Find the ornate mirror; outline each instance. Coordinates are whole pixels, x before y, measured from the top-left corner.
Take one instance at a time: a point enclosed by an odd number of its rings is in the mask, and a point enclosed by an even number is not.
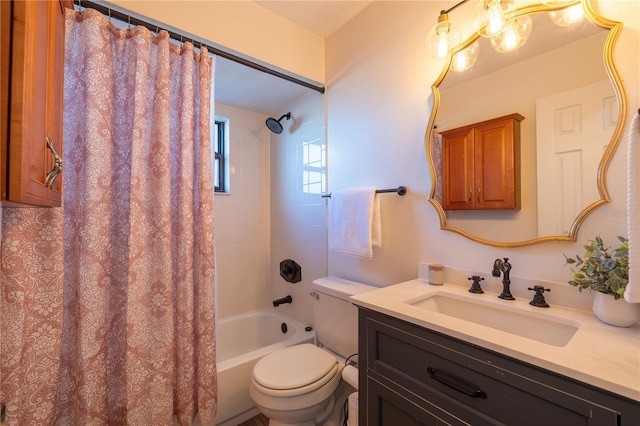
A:
[[[532,5],[511,12],[515,18],[527,16],[531,18],[532,29],[526,44],[511,52],[498,53],[487,38],[475,34],[452,50],[441,73],[432,86],[434,104],[426,137],[427,157],[433,183],[429,199],[438,212],[442,229],[456,232],[472,240],[492,246],[513,247],[554,240],[575,241],[581,222],[597,208],[610,200],[606,184],[607,169],[620,140],[626,115],[626,95],[613,61],[613,48],[623,24],[599,17],[588,0],[575,1],[560,6]],[[521,115],[517,175],[520,208],[500,210],[444,210],[442,200],[442,132],[513,114]],[[470,69],[456,73],[453,68],[456,53],[479,48],[478,59]],[[556,23],[558,15],[571,6],[581,7],[585,17],[577,23],[561,26]]]

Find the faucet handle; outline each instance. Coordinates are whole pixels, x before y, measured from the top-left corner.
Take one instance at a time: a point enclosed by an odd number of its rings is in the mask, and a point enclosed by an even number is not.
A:
[[[480,282],[480,281],[485,279],[484,278],[479,276],[475,275],[467,278],[469,279],[467,280],[473,280],[472,286],[471,287],[468,291],[472,293],[479,294],[483,294],[484,292],[481,287]]]
[[[552,290],[540,285],[536,285],[533,287],[528,287],[528,290],[535,291],[533,298],[529,303],[531,305],[537,307],[541,307],[548,308],[550,305],[547,303],[543,294],[545,291],[549,292]]]

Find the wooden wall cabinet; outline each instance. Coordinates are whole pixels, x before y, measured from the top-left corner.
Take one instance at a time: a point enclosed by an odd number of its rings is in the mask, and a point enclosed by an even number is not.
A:
[[[640,402],[627,398],[454,338],[381,313],[359,307],[359,410],[358,417],[360,426],[435,425],[507,425],[530,426],[548,425],[579,426],[628,426],[640,424]]]
[[[525,118],[517,113],[441,132],[442,140],[443,169],[443,210],[479,210],[520,209],[520,122]]]
[[[7,206],[61,206],[62,190],[61,162],[59,158],[62,154],[62,126],[63,104],[65,8],[73,8],[72,0],[60,1],[1,1],[1,93],[0,191],[0,204]]]

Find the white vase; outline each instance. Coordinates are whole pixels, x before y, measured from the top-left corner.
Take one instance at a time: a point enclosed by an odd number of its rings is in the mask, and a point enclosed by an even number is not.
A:
[[[621,327],[630,327],[640,320],[640,305],[629,303],[622,298],[616,300],[613,296],[600,292],[596,292],[592,307],[593,311],[600,321],[610,325]]]

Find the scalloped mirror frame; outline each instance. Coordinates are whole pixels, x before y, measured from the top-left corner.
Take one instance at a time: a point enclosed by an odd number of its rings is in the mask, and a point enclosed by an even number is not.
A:
[[[606,174],[613,156],[619,145],[626,122],[627,112],[627,100],[625,91],[620,77],[613,61],[613,49],[624,24],[604,18],[595,11],[590,0],[576,0],[569,3],[553,6],[541,4],[534,4],[517,9],[513,13],[514,18],[528,14],[561,10],[581,2],[586,18],[593,24],[609,30],[603,50],[603,57],[606,71],[615,92],[618,105],[619,115],[617,123],[608,146],[599,164],[597,176],[597,183],[600,199],[587,206],[574,220],[569,231],[569,235],[545,236],[524,241],[506,242],[494,241],[476,236],[464,230],[448,225],[446,215],[442,207],[435,197],[437,178],[432,154],[432,135],[440,104],[439,86],[449,71],[453,55],[466,47],[480,37],[476,32],[450,52],[443,69],[432,86],[433,106],[425,138],[426,155],[432,183],[428,201],[436,208],[440,220],[441,229],[457,233],[473,241],[486,245],[498,247],[517,247],[526,246],[548,241],[561,241],[576,242],[579,228],[588,215],[601,205],[611,200],[606,183]]]

